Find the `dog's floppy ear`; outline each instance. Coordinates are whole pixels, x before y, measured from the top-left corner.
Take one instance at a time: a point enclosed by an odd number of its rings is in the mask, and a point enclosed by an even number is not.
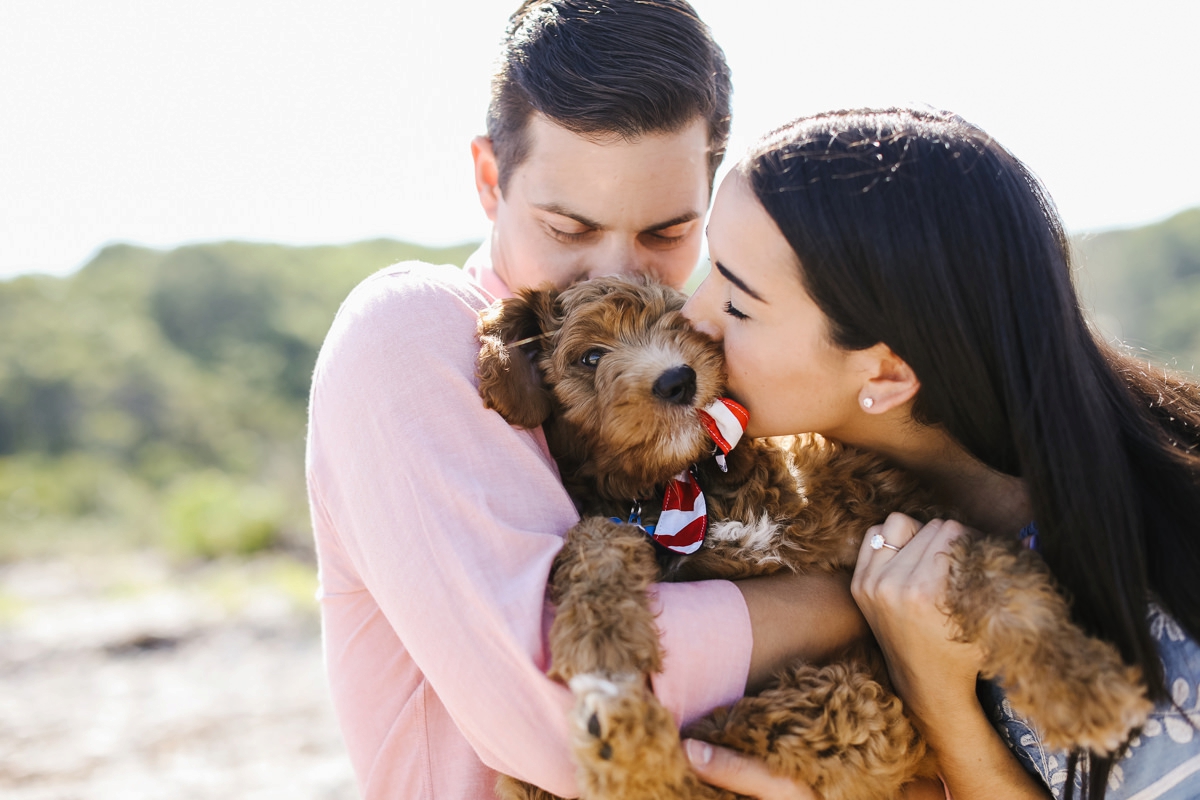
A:
[[[477,328],[481,346],[477,364],[480,394],[486,406],[497,411],[513,426],[532,429],[542,424],[551,412],[552,400],[536,363],[539,355],[545,348],[547,335],[556,330],[561,321],[557,308],[558,291],[548,286],[543,288],[521,290],[517,296],[498,301],[481,313]]]

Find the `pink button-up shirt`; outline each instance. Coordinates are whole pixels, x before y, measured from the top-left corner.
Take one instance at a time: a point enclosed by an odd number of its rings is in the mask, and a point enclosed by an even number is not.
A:
[[[539,430],[518,430],[481,404],[475,374],[477,313],[507,288],[478,258],[467,270],[416,263],[400,264],[378,272],[356,287],[340,309],[321,351],[313,378],[308,439],[307,476],[319,569],[325,655],[334,704],[364,800],[466,800],[492,797],[497,770],[569,797],[577,795],[567,744],[566,713],[571,701],[568,689],[544,677],[549,658],[546,635],[554,611],[544,598],[549,570],[564,533],[578,518]],[[749,668],[751,633],[745,603],[733,583],[713,582],[658,585],[655,599],[666,657],[664,672],[653,679],[656,693],[681,722],[741,696]]]

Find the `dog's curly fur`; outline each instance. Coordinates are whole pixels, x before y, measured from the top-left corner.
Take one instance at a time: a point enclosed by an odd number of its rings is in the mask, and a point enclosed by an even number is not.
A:
[[[745,577],[781,571],[852,569],[866,529],[897,510],[926,519],[938,513],[911,477],[874,457],[813,436],[743,442],[728,455],[728,473],[715,467],[711,441],[695,413],[722,396],[725,371],[720,346],[691,327],[680,312],[685,297],[674,290],[645,281],[606,277],[567,288],[526,290],[481,314],[478,370],[482,399],[515,426],[541,426],[582,521],[569,532],[551,577],[551,597],[558,610],[550,633],[551,675],[568,683],[577,698],[570,722],[581,794],[590,800],[649,798],[731,798],[731,794],[701,783],[689,768],[674,721],[649,690],[648,677],[661,669],[662,655],[646,589],[655,581]],[[1068,607],[1040,558],[1015,542],[997,542],[974,534],[955,541],[947,607],[963,641],[977,642],[988,656],[983,677],[999,679],[1014,709],[1035,721],[1047,745],[1114,752],[1151,709],[1136,669],[1123,664],[1114,646],[1087,637],[1069,620]],[[888,686],[886,669],[877,652],[865,646],[827,665],[794,664],[763,692],[716,711],[688,728],[687,734],[763,758],[772,771],[812,786],[827,800],[894,797],[905,782],[932,769],[931,757]],[[664,482],[694,465],[707,501],[711,526],[703,547],[692,556],[662,555],[636,526],[610,521],[628,514],[632,502],[661,496]],[[662,375],[683,366],[694,373],[683,393],[654,392]],[[550,794],[504,777],[497,788],[505,798],[545,799]]]

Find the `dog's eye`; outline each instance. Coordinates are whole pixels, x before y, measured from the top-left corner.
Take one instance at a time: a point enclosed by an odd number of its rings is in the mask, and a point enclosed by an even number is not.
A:
[[[605,351],[598,348],[589,349],[581,358],[579,362],[583,365],[590,368],[596,368]]]

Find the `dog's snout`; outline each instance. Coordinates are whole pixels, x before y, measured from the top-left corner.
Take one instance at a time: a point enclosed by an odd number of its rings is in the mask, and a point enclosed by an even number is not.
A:
[[[689,366],[683,365],[670,368],[662,373],[653,385],[653,394],[666,402],[683,405],[690,404],[696,393],[696,372]]]

